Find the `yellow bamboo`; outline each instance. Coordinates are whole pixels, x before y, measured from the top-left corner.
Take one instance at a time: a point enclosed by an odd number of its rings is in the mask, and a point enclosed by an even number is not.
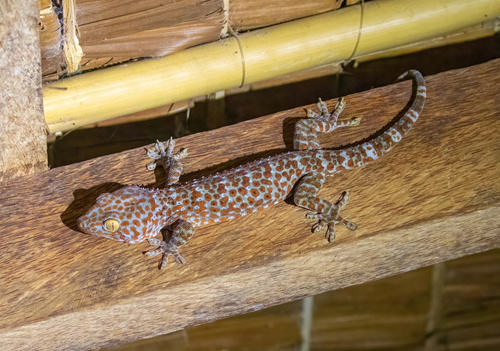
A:
[[[339,10],[239,35],[238,40],[233,38],[193,48],[166,57],[127,64],[88,73],[47,84],[43,90],[46,121],[50,132],[62,131],[95,122],[238,86],[243,83],[250,83],[332,62],[339,62],[352,56],[358,39],[361,5],[356,5]],[[438,1],[434,0],[382,0],[365,3],[362,33],[354,56],[360,56],[436,36],[500,16],[500,0],[478,0],[473,3],[463,0]]]

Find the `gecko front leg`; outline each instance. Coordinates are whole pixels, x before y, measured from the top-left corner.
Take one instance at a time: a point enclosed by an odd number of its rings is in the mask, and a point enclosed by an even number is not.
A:
[[[294,142],[294,150],[316,150],[321,149],[318,139],[317,132],[327,133],[331,132],[337,128],[348,126],[357,126],[360,122],[360,118],[354,117],[347,121],[337,121],[340,114],[345,107],[345,101],[343,98],[339,98],[331,114],[328,110],[327,104],[320,99],[316,106],[321,113],[319,116],[319,114],[310,110],[306,110],[308,118],[298,121],[295,127]]]
[[[146,256],[154,257],[162,253],[162,257],[157,268],[161,269],[165,269],[168,263],[168,257],[171,255],[178,264],[184,264],[185,260],[178,252],[179,248],[185,244],[194,234],[194,227],[190,222],[183,220],[179,220],[174,223],[171,237],[169,241],[152,238],[146,240],[152,245],[158,246],[158,248],[143,252]]]
[[[167,186],[177,183],[183,170],[183,165],[179,160],[187,156],[187,149],[183,148],[174,153],[175,141],[171,138],[165,142],[156,142],[153,149],[146,149],[148,157],[155,160],[147,165],[147,170],[154,170],[158,164],[161,164],[167,175]]]

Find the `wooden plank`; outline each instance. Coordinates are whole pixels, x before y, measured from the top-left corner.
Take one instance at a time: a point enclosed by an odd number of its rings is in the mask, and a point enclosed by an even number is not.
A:
[[[331,350],[333,344],[336,350],[464,350],[500,350],[500,339],[498,335],[500,315],[500,249],[494,249],[375,281],[313,296],[314,310],[309,350]],[[301,344],[299,325],[300,300],[234,317],[168,334],[123,345],[109,351],[164,350],[187,350],[192,351],[217,350],[226,348],[252,350],[295,350]]]
[[[285,203],[241,219],[198,229],[195,236],[181,251],[187,262],[184,266],[170,265],[166,271],[156,270],[157,259],[149,259],[139,253],[149,247],[145,243],[133,246],[85,235],[76,231],[75,219],[86,210],[100,193],[116,189],[119,183],[148,183],[153,177],[145,171],[144,150],[137,149],[1,183],[0,215],[3,220],[0,263],[0,335],[5,349],[24,349],[34,344],[40,349],[81,349],[96,348],[170,332],[181,328],[259,309],[325,291],[365,282],[499,246],[500,210],[499,157],[500,103],[496,96],[500,86],[499,59],[481,65],[428,77],[428,101],[422,116],[406,139],[384,158],[371,165],[332,177],[322,191],[323,197],[334,199],[344,190],[349,190],[352,198],[344,211],[344,216],[360,224],[355,233],[339,229],[337,239],[329,245],[320,234],[312,235],[304,210]],[[290,148],[294,123],[305,114],[302,109],[294,109],[232,126],[179,139],[178,146],[190,148],[185,162],[186,180]],[[410,95],[410,81],[349,96],[343,117],[362,116],[361,126],[323,137],[323,146],[336,146],[359,140],[378,130],[404,107]]]
[[[47,160],[45,122],[43,111],[41,85],[40,48],[37,21],[39,14],[38,1],[21,2],[10,0],[0,0],[0,95],[0,181],[25,174],[47,170]]]

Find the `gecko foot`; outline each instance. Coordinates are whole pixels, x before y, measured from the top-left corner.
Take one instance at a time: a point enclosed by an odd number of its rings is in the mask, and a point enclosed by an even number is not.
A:
[[[162,240],[160,240],[155,238],[151,238],[146,240],[152,245],[158,246],[158,248],[148,250],[142,253],[149,257],[154,257],[162,253],[162,257],[159,262],[158,269],[166,269],[168,262],[168,257],[172,256],[177,264],[185,264],[185,259],[178,253],[178,249],[172,243],[168,243]]]
[[[187,149],[183,148],[174,153],[175,141],[171,138],[165,142],[156,142],[153,149],[146,149],[147,155],[150,158],[154,160],[146,166],[148,170],[154,170],[157,166],[157,164],[161,164],[168,175],[167,186],[177,182],[182,172],[182,164],[179,160],[187,156]]]
[[[321,213],[310,213],[306,214],[306,218],[318,221],[312,227],[312,232],[320,232],[326,225],[327,229],[325,236],[330,243],[335,237],[335,224],[340,223],[347,227],[350,230],[357,230],[357,225],[353,222],[346,220],[339,215],[340,210],[344,207],[348,200],[348,192],[344,191],[335,204],[330,204],[331,206],[327,208]]]

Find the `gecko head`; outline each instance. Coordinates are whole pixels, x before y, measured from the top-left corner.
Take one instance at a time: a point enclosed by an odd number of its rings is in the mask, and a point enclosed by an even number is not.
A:
[[[102,194],[96,199],[96,203],[82,216],[77,220],[78,226],[82,232],[115,240],[131,243],[138,243],[149,237],[154,227],[157,227],[157,219],[154,218],[154,211],[157,206],[151,196],[147,196],[151,190],[135,186],[127,186],[110,193],[106,193]]]

